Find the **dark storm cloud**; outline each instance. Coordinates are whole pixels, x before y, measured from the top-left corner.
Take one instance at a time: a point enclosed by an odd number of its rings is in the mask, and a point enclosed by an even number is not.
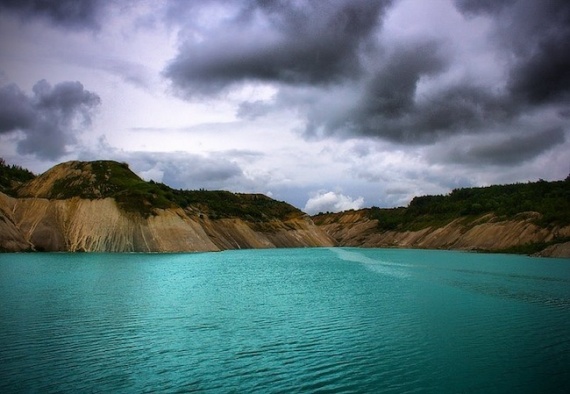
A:
[[[417,84],[421,77],[436,74],[444,70],[446,65],[446,60],[438,51],[438,46],[434,41],[424,43],[415,43],[396,50],[386,63],[373,77],[367,85],[367,91],[361,106],[367,113],[374,114],[380,113],[389,118],[399,117],[413,109],[414,103],[414,96]]]
[[[512,135],[505,138],[492,139],[488,139],[483,142],[455,146],[447,156],[450,161],[455,163],[484,165],[489,164],[493,165],[508,166],[519,164],[534,158],[544,152],[549,150],[555,146],[565,142],[565,136],[564,131],[560,128],[553,128],[525,135]]]
[[[500,2],[485,0],[456,0],[457,8],[469,15],[485,15],[495,22],[494,41],[502,45],[502,49],[514,59],[509,74],[508,88],[514,99],[518,98],[531,105],[536,105],[570,99],[570,3],[566,0],[550,0],[546,1],[524,0]]]
[[[529,56],[514,67],[510,76],[509,87],[513,95],[520,96],[531,104],[537,104],[560,101],[570,102],[570,12],[567,12],[566,31],[559,35],[543,40],[537,44],[537,48]]]
[[[436,76],[446,70],[450,62],[448,54],[435,41],[403,44],[396,48],[392,54],[381,60],[383,64],[363,85],[361,97],[354,105],[343,113],[336,111],[309,111],[305,133],[310,136],[319,135],[356,136],[375,137],[401,143],[420,144],[432,142],[443,136],[491,126],[495,123],[509,120],[513,115],[512,105],[505,98],[482,87],[465,82],[444,87],[436,92],[427,92],[425,97],[418,97],[417,90],[420,79]]]
[[[105,5],[105,0],[0,0],[0,11],[6,10],[18,13],[23,20],[31,18],[42,18],[57,26],[74,30],[91,29],[98,30],[100,27],[100,19],[102,15],[102,10]]]
[[[238,83],[257,81],[273,83],[282,89],[286,86],[316,91],[313,99],[293,94],[279,94],[274,102],[253,101],[241,103],[236,113],[241,118],[254,119],[282,106],[297,107],[306,117],[305,136],[316,138],[335,136],[340,138],[369,137],[407,144],[431,143],[449,135],[478,133],[497,126],[507,126],[527,112],[548,104],[559,104],[566,101],[570,90],[569,2],[552,1],[545,5],[529,0],[499,2],[484,0],[456,0],[456,6],[468,19],[481,14],[492,22],[493,36],[489,37],[488,48],[494,48],[497,58],[510,58],[503,73],[507,78],[501,86],[492,86],[485,80],[465,78],[443,83],[435,89],[421,90],[422,81],[440,78],[451,68],[466,61],[453,52],[449,42],[434,38],[417,38],[394,42],[382,41],[381,21],[392,5],[392,1],[338,1],[325,4],[321,2],[259,1],[243,2],[214,28],[204,30],[190,23],[183,32],[178,54],[165,69],[164,74],[178,91],[188,96],[215,94]],[[329,95],[345,95],[351,88],[352,96],[344,102],[331,106]],[[175,3],[179,14],[186,18],[193,13],[197,15],[197,5],[184,13],[182,3]],[[214,1],[205,4],[227,4]]]
[[[92,112],[100,103],[100,99],[97,94],[87,91],[80,82],[62,82],[52,86],[42,79],[33,86],[33,96],[28,96],[13,84],[0,87],[0,134],[9,133],[19,131],[23,132],[24,138],[18,142],[18,152],[24,154],[34,154],[40,158],[51,159],[56,159],[67,153],[66,146],[75,143],[75,134],[90,125]]]
[[[529,114],[547,113],[551,105],[558,109],[560,125],[570,98],[570,2],[564,1],[539,2],[531,0],[505,1],[457,1],[457,6],[468,18],[481,14],[492,22],[493,29],[487,45],[496,54],[497,68],[505,63],[499,59],[508,59],[504,71],[506,81],[493,87],[482,76],[480,80],[465,78],[442,84],[429,90],[420,90],[421,80],[438,79],[450,68],[467,60],[454,56],[446,42],[437,41],[398,43],[393,51],[383,51],[377,59],[378,67],[360,78],[362,95],[356,104],[348,104],[343,111],[326,111],[317,100],[307,111],[307,126],[305,131],[307,136],[373,137],[406,144],[421,144],[432,143],[452,135],[481,133],[488,130],[512,129],[511,126]],[[543,149],[528,149],[529,153],[540,154]]]
[[[35,116],[33,106],[30,99],[14,84],[11,84],[0,87],[0,133],[10,132],[19,129],[27,129],[33,125]]]
[[[181,45],[178,54],[163,72],[172,81],[174,86],[187,95],[216,93],[234,84],[249,81],[265,81],[292,84],[327,84],[359,73],[361,66],[359,56],[371,44],[370,37],[380,23],[382,15],[390,1],[379,0],[371,1],[338,0],[331,2],[311,1],[293,2],[283,1],[244,2],[234,17],[227,20],[216,30],[209,32],[200,40],[195,39],[195,33],[191,28]]]
[[[502,97],[494,96],[484,89],[479,87],[466,84],[454,86],[435,94],[421,102],[417,102],[410,96],[405,96],[406,100],[402,99],[399,103],[405,103],[405,105],[397,106],[398,112],[365,108],[369,111],[352,111],[347,121],[356,134],[382,138],[395,142],[410,144],[419,144],[430,143],[445,136],[459,133],[480,130],[486,127],[492,127],[494,123],[509,119],[513,115],[509,104]],[[368,97],[369,101],[375,101],[376,96]]]

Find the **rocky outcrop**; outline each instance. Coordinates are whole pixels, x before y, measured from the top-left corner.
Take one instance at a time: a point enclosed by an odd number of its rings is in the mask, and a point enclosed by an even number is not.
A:
[[[121,210],[113,198],[93,199],[74,198],[62,200],[53,200],[42,198],[12,198],[0,192],[0,250],[9,251],[35,250],[40,251],[137,252],[168,252],[217,251],[226,249],[325,246],[331,246],[335,243],[324,231],[315,226],[309,217],[259,224],[237,219],[226,219],[212,220],[203,215],[195,216],[180,208],[156,209],[153,215],[145,216]]]
[[[535,243],[546,243],[570,237],[570,226],[546,228],[540,227],[535,224],[536,213],[529,212],[518,216],[511,220],[502,220],[491,214],[485,215],[474,221],[467,221],[461,218],[452,221],[446,225],[436,228],[430,227],[415,231],[382,230],[378,228],[378,220],[369,219],[365,211],[351,211],[314,217],[315,223],[329,234],[342,246],[416,248],[499,251],[518,246]],[[552,245],[544,250],[538,255],[557,257],[570,257],[570,245],[566,243]]]

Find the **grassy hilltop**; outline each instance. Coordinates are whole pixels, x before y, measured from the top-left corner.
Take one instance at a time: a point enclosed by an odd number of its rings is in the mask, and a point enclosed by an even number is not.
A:
[[[76,197],[87,199],[114,198],[122,210],[139,213],[146,217],[153,215],[156,209],[180,208],[189,209],[213,218],[234,217],[252,221],[284,220],[302,216],[303,212],[284,202],[277,201],[261,194],[242,194],[225,191],[187,190],[174,189],[162,183],[145,181],[136,175],[127,164],[114,161],[103,161],[83,162],[75,161],[60,164],[36,178],[31,172],[16,166],[8,166],[4,162],[0,162],[0,191],[15,197],[38,197],[61,200]]]

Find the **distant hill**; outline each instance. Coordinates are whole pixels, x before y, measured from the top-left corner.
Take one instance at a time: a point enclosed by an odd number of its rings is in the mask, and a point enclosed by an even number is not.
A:
[[[485,214],[493,214],[502,219],[512,219],[521,213],[532,212],[538,213],[535,219],[536,223],[542,226],[570,225],[570,179],[550,182],[542,180],[535,182],[456,189],[447,195],[442,195],[415,197],[410,203],[408,207],[403,209],[387,210],[376,208],[371,209],[371,215],[379,220],[379,227],[387,229],[399,228],[404,229],[420,229],[436,223],[445,224],[457,218],[476,218]]]
[[[315,225],[305,213],[287,203],[274,200],[262,194],[238,194],[225,191],[177,190],[161,183],[144,181],[128,168],[128,164],[111,161],[95,161],[91,162],[71,161],[55,166],[38,177],[21,168],[2,164],[0,171],[2,189],[0,193],[0,250],[10,251],[27,250],[66,251],[170,251],[215,250],[243,248],[330,246],[335,242]]]
[[[544,181],[484,187],[455,189],[448,195],[415,197],[407,207],[384,209],[375,207],[354,211],[313,215],[314,222],[323,228],[341,245],[379,247],[387,246],[460,249],[525,253],[538,253],[548,248],[559,250],[560,255],[570,254],[570,177],[563,181],[548,182]]]

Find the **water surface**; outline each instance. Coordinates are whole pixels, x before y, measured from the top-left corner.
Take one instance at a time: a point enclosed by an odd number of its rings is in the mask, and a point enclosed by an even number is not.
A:
[[[0,392],[345,392],[355,393],[378,392],[570,392],[570,260],[441,251],[335,248],[231,251],[197,254],[0,254]]]

